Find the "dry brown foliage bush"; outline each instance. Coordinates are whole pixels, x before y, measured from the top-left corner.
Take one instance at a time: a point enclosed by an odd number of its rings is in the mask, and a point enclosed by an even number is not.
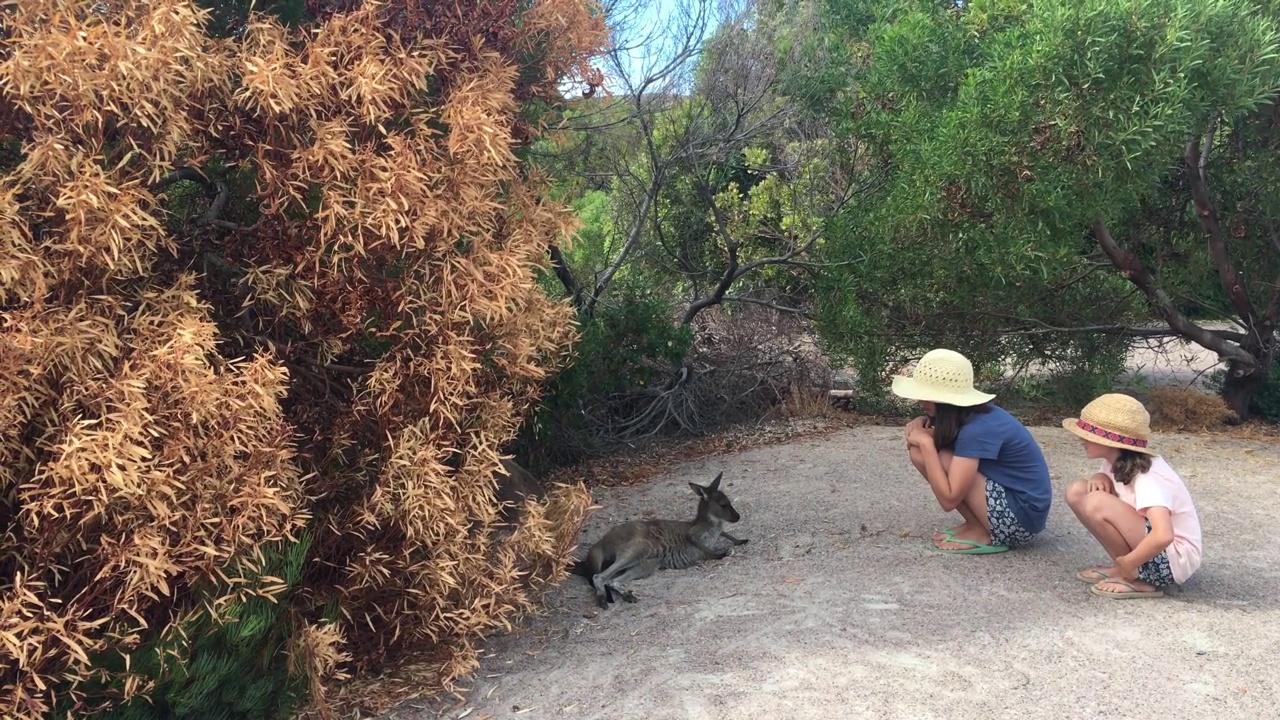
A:
[[[765,306],[744,303],[707,309],[695,322],[699,332],[690,358],[703,385],[715,389],[709,396],[720,425],[750,419],[783,416],[796,417],[835,416],[826,393],[831,388],[833,373],[826,358],[814,342],[811,325],[799,315],[775,310]]]
[[[1190,388],[1160,387],[1150,392],[1145,403],[1151,416],[1152,429],[1174,432],[1197,432],[1222,428],[1234,415],[1220,395],[1207,393]]]
[[[190,612],[217,612],[243,593],[271,594],[292,605],[292,665],[320,692],[341,670],[366,675],[408,649],[435,648],[431,681],[448,682],[475,666],[474,641],[530,607],[530,593],[562,571],[589,500],[581,488],[563,487],[526,504],[518,531],[499,541],[493,477],[501,452],[573,338],[570,308],[548,300],[534,282],[549,241],[563,241],[573,229],[570,212],[541,198],[542,179],[523,176],[513,148],[539,131],[523,114],[524,102],[557,99],[557,82],[580,75],[605,39],[598,8],[590,1],[316,3],[315,22],[293,30],[258,14],[231,40],[205,34],[206,13],[188,0],[0,0],[0,141],[18,161],[0,169],[0,506],[5,549],[0,568],[0,714],[15,718],[39,718],[57,685],[76,693],[88,679],[122,682],[119,695],[80,697],[85,711],[150,691],[144,677],[105,677],[91,658],[109,649],[127,654]],[[300,589],[254,574],[264,546],[305,529],[315,538]],[[203,607],[193,607],[192,588],[212,580],[234,580],[235,591]],[[169,213],[176,196],[199,207],[180,217]],[[320,621],[331,600],[342,613],[336,625]]]

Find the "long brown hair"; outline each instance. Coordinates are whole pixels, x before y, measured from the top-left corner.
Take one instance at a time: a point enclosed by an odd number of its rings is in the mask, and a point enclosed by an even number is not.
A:
[[[1147,454],[1125,449],[1121,449],[1118,457],[1111,468],[1116,481],[1127,486],[1139,475],[1150,470],[1152,463],[1152,457]]]
[[[973,415],[990,412],[992,407],[989,401],[976,406],[963,407],[944,403],[935,403],[935,414],[933,419],[934,429],[934,443],[936,448],[940,450],[948,450],[953,449],[960,429]]]

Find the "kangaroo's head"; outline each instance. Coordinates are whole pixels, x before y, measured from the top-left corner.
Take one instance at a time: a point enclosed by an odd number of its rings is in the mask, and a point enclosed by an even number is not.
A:
[[[695,483],[688,483],[700,499],[697,516],[701,519],[709,519],[719,522],[735,523],[739,521],[740,515],[732,505],[728,497],[719,489],[722,473],[721,471],[715,478],[709,486],[702,486]]]

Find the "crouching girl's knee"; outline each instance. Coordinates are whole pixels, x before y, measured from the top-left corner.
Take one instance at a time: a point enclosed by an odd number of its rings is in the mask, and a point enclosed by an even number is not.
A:
[[[923,454],[919,447],[920,446],[913,445],[908,448],[910,461],[918,468],[923,468],[924,464],[924,459]]]
[[[1066,498],[1068,505],[1074,508],[1079,508],[1083,503],[1089,493],[1090,479],[1080,479],[1069,484],[1066,490]]]

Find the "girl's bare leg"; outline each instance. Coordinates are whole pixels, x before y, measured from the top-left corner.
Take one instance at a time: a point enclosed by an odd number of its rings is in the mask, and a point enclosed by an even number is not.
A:
[[[1132,507],[1116,496],[1103,491],[1088,492],[1088,480],[1079,480],[1069,486],[1066,493],[1068,505],[1081,522],[1098,541],[1113,560],[1132,551],[1146,536],[1145,518]],[[1117,583],[1104,581],[1097,584],[1099,589],[1120,592],[1128,589]],[[1155,587],[1139,579],[1129,582],[1138,590],[1151,590]],[[1109,577],[1116,577],[1119,571],[1113,566],[1094,568]]]
[[[979,475],[969,493],[956,509],[962,516],[963,522],[950,530],[955,537],[963,536],[967,539],[976,539],[979,532],[984,533],[986,537],[985,543],[990,541],[989,531],[990,523],[986,508],[985,477]],[[922,454],[917,447],[910,447],[910,460],[922,477],[927,475]],[[939,451],[939,460],[945,471],[949,472],[951,461],[954,455],[950,450]],[[932,539],[936,544],[947,538],[941,532],[933,533]]]
[[[973,547],[972,543],[990,544],[992,540],[990,533],[990,519],[987,510],[986,477],[978,473],[966,496],[957,507],[967,520],[951,538],[944,538],[935,544],[941,549],[947,550],[951,549],[962,550]]]

